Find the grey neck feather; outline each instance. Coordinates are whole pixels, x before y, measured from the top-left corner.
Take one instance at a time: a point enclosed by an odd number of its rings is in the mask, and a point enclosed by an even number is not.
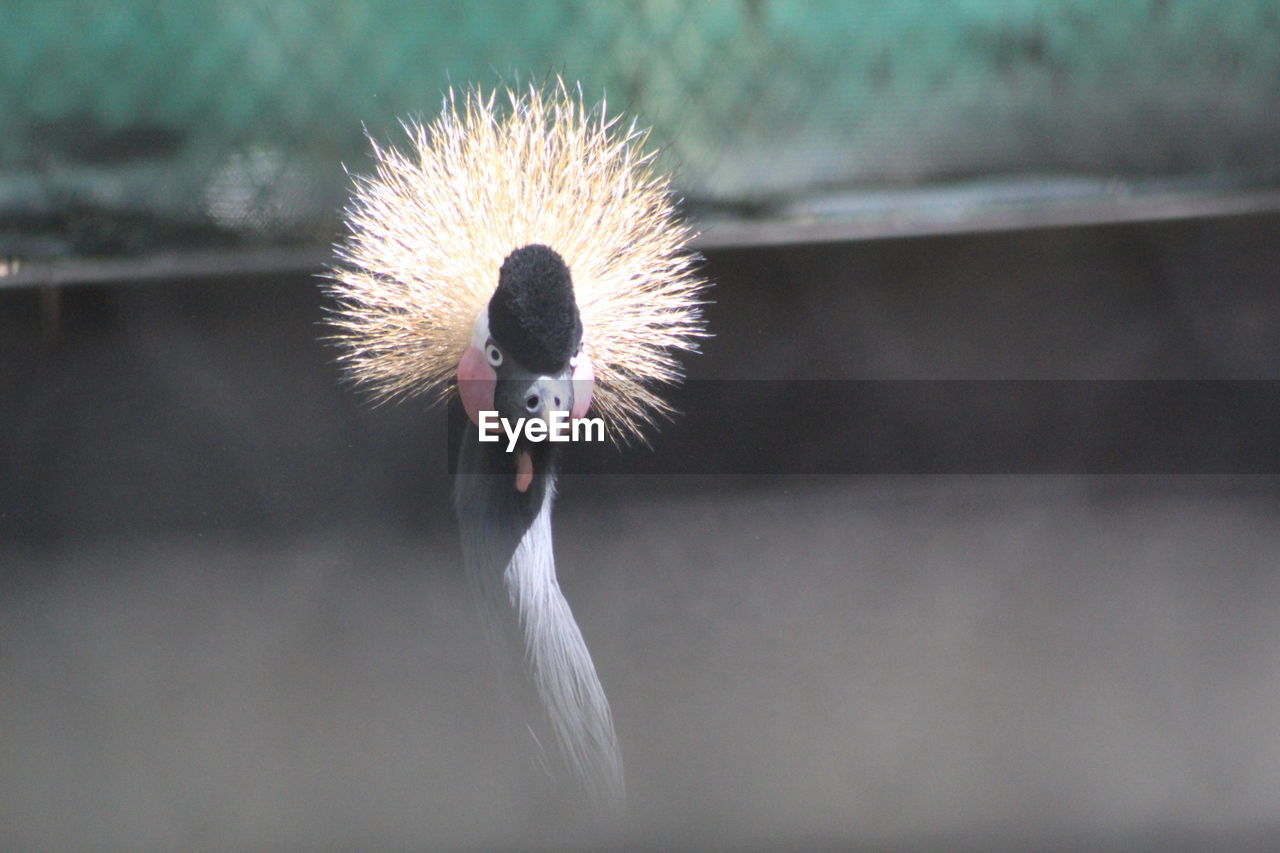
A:
[[[536,723],[526,720],[541,755],[546,731],[562,762],[542,762],[557,777],[552,763],[561,765],[595,808],[603,814],[621,816],[625,799],[622,765],[609,705],[588,650],[556,578],[551,531],[551,512],[555,494],[555,470],[537,471],[528,492],[521,494],[514,488],[514,464],[500,445],[481,446],[472,424],[464,437],[460,454],[455,499],[467,572],[479,600],[486,628],[506,673],[507,689],[536,697],[536,703],[515,698]]]

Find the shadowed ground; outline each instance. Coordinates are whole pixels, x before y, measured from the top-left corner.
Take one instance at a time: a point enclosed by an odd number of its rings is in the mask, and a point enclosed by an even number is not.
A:
[[[1265,839],[1280,807],[1280,533],[1275,495],[1238,483],[1020,478],[783,479],[730,490],[713,480],[675,484],[582,478],[565,485],[558,526],[563,581],[612,697],[634,802],[630,840],[931,846],[938,838],[988,844],[1012,838],[1079,846],[1144,838]],[[0,764],[7,768],[0,803],[8,846],[64,849],[472,847],[520,846],[559,836],[528,830],[529,797],[512,782],[523,775],[502,748],[487,661],[458,566],[458,548],[444,526],[417,539],[390,532],[259,544],[190,540],[2,555],[30,569],[28,581],[10,584],[0,608]]]

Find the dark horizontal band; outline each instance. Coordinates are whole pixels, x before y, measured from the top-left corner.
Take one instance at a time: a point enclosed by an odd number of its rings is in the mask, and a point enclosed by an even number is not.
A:
[[[691,382],[663,393],[679,414],[650,433],[651,447],[616,448],[608,444],[563,445],[562,469],[574,473],[736,474],[740,475],[815,474],[1280,474],[1280,380],[1105,381],[1081,380],[719,380]],[[465,421],[457,411],[451,419],[451,447],[457,447]]]

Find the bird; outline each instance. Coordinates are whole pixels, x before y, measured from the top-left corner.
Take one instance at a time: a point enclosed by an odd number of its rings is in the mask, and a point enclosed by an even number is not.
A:
[[[696,233],[680,212],[670,176],[658,168],[648,129],[585,98],[581,86],[555,82],[520,87],[448,89],[433,120],[404,122],[407,149],[372,141],[374,172],[356,177],[333,267],[325,273],[332,332],[346,376],[379,403],[423,394],[436,403],[457,396],[468,419],[457,457],[454,503],[465,567],[505,684],[530,737],[529,754],[555,786],[596,814],[621,816],[627,807],[623,763],[607,698],[586,643],[557,579],[552,538],[552,513],[564,446],[553,442],[479,442],[479,425],[486,411],[512,421],[599,418],[614,444],[647,443],[651,431],[674,414],[662,391],[683,379],[681,356],[696,352],[706,332],[700,256],[689,246]]]

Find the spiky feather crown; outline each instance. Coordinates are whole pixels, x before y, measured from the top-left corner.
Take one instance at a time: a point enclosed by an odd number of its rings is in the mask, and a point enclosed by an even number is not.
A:
[[[703,285],[686,246],[693,232],[677,218],[668,179],[654,169],[654,154],[643,151],[649,133],[608,117],[604,105],[589,108],[559,80],[552,88],[505,91],[505,109],[496,108],[497,92],[468,91],[461,99],[450,90],[440,116],[429,124],[406,124],[412,148],[406,153],[374,144],[376,174],[358,180],[347,213],[348,234],[327,288],[339,301],[333,318],[348,374],[382,400],[427,392],[445,396],[476,319],[495,290],[502,261],[514,250],[536,242],[552,247],[570,267],[584,331],[584,346],[594,366],[597,384],[593,405],[617,438],[643,438],[643,429],[669,409],[654,387],[682,378],[676,351],[694,351],[702,330],[699,294]]]

